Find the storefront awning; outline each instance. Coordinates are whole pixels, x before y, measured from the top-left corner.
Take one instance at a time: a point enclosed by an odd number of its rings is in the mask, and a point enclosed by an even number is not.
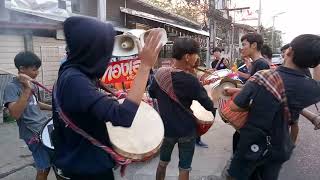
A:
[[[206,36],[209,36],[209,32],[192,28],[186,26],[180,25],[169,19],[164,18],[160,17],[158,17],[154,15],[147,13],[139,11],[134,10],[132,9],[121,7],[120,6],[120,11],[127,14],[143,18],[169,25],[177,28],[181,29],[198,34]]]

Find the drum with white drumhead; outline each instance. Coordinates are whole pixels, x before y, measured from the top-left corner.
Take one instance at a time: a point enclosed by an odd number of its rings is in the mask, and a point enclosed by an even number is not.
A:
[[[153,107],[142,101],[139,107],[132,124],[129,128],[113,126],[110,122],[106,123],[107,128],[112,146],[115,151],[122,156],[128,158],[138,161],[142,161],[147,160],[151,158],[159,151],[164,135],[164,126],[161,118],[157,111]],[[123,102],[125,100],[120,98],[119,102]]]
[[[54,149],[54,147],[52,143],[52,140],[51,135],[54,129],[53,121],[51,117],[45,124],[40,132],[40,140],[43,145],[50,149]]]
[[[214,116],[211,111],[206,110],[199,102],[194,100],[192,103],[191,107],[190,107],[193,112],[194,115],[197,119],[197,132],[199,136],[200,136],[206,133],[210,128],[213,125],[214,121]]]

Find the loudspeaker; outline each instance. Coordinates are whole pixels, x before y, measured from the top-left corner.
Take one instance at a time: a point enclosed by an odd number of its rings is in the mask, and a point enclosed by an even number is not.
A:
[[[137,43],[139,43],[139,39],[136,37],[128,34],[125,34],[121,35],[117,35],[115,38],[115,39],[114,47],[112,55],[115,56],[131,56],[137,54],[138,54],[138,47]]]

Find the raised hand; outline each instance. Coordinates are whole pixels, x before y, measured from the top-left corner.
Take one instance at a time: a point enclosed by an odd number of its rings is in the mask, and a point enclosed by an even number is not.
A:
[[[24,89],[27,90],[31,90],[32,88],[31,84],[32,78],[25,74],[19,73],[17,77],[17,78],[21,83]]]
[[[139,47],[139,57],[141,61],[141,65],[146,67],[151,68],[153,67],[158,58],[159,53],[163,45],[160,41],[162,32],[161,34],[160,28],[156,28],[156,29],[151,30],[145,41],[145,44],[143,48]]]

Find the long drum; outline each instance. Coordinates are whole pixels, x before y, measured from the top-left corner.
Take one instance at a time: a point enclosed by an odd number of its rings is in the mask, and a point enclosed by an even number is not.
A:
[[[128,158],[138,161],[142,161],[147,160],[151,158],[159,151],[164,135],[164,127],[162,119],[158,113],[153,107],[142,101],[134,118],[132,125],[128,128],[113,126],[110,122],[106,123],[107,128],[112,146],[115,151],[122,156]],[[122,103],[125,99],[120,99],[119,102]]]
[[[237,86],[237,81],[229,79],[223,79],[220,84],[213,93],[214,93],[217,98],[218,96],[218,111],[220,116],[223,121],[233,126],[237,130],[241,128],[245,124],[247,120],[248,113],[247,111],[243,112],[236,112],[231,110],[230,106],[234,99],[230,96],[225,96],[222,91],[226,88],[236,88]]]
[[[199,102],[194,100],[193,102],[192,100],[191,110],[192,110],[195,117],[197,117],[197,132],[199,136],[200,136],[204,134],[210,129],[214,122],[214,116],[211,111],[206,110]]]

